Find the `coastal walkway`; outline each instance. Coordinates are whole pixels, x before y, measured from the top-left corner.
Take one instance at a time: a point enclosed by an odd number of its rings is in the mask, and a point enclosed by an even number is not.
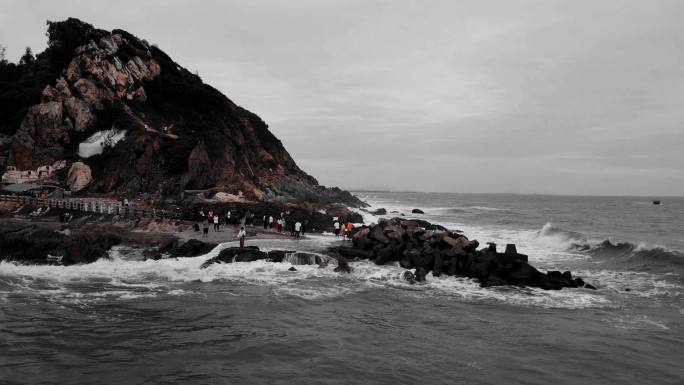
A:
[[[0,201],[8,201],[30,206],[87,212],[92,213],[115,215],[128,218],[141,218],[162,219],[167,218],[180,219],[180,213],[165,210],[137,208],[134,206],[124,206],[122,202],[114,202],[110,200],[91,200],[69,199],[43,199],[25,196],[5,195],[0,195]]]

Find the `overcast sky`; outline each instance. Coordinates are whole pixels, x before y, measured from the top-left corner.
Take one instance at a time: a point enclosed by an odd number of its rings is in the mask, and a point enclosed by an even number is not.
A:
[[[173,58],[240,105],[263,117],[301,167],[324,184],[344,187],[426,191],[641,195],[684,195],[684,1],[657,0],[569,1],[402,1],[308,0],[286,1],[14,1],[0,0],[0,44],[7,46],[8,59],[17,61],[26,45],[39,52],[45,48],[45,21],[77,17],[103,29],[122,28],[157,45]]]

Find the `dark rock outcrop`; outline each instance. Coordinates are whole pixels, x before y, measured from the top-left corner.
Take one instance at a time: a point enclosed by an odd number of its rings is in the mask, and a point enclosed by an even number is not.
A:
[[[416,208],[417,209],[413,209],[411,212],[414,214],[423,214],[425,213],[421,210]]]
[[[27,227],[3,229],[0,235],[0,260],[16,261],[21,263],[38,264],[45,264],[55,261],[65,265],[84,263],[90,263],[107,256],[107,251],[113,246],[121,242],[120,236],[107,232],[70,235],[34,226],[25,226]]]
[[[338,266],[333,270],[336,272],[343,273],[347,273],[347,274],[351,273],[351,268],[345,258],[339,258],[338,261]]]
[[[288,262],[294,265],[313,265],[326,266],[333,259],[320,254],[297,251],[277,250],[263,251],[255,246],[241,247],[230,247],[221,251],[218,256],[206,260],[200,267],[205,268],[213,264],[222,263],[249,262],[260,260],[265,260],[278,263],[284,262]]]
[[[10,133],[11,127],[3,125],[1,130],[13,135],[9,146],[0,146],[0,158],[7,158],[7,164],[24,171],[65,159],[69,170],[73,162],[79,160],[78,145],[94,133],[106,130],[125,131],[125,137],[116,143],[103,144],[102,153],[81,160],[92,172],[92,180],[79,193],[115,194],[131,196],[143,193],[156,200],[183,198],[186,190],[214,190],[243,196],[250,201],[265,200],[286,202],[337,203],[360,206],[361,202],[346,191],[320,186],[314,178],[300,169],[290,155],[261,118],[238,105],[173,60],[159,48],[122,30],[103,31],[79,20],[71,18],[61,22],[50,22],[48,49],[39,55],[34,68],[17,68],[6,65],[0,66],[0,79],[12,76],[18,71],[27,77],[40,73],[33,87],[42,87],[38,98],[18,101],[7,115],[23,117],[18,127]],[[0,93],[1,100],[10,99],[5,93]]]
[[[171,249],[168,252],[171,257],[193,257],[203,255],[208,253],[215,248],[218,244],[210,243],[206,243],[195,239],[191,239],[179,246]]]
[[[267,259],[268,255],[266,252],[260,251],[258,247],[254,246],[242,247],[244,248],[236,247],[230,247],[222,250],[218,256],[209,259],[201,265],[201,268],[205,268],[213,264],[220,263],[246,262],[250,262],[262,259]]]
[[[458,232],[453,232],[425,221],[395,219],[385,220],[374,226],[358,229],[352,238],[353,246],[334,247],[329,250],[343,257],[355,259],[369,259],[380,265],[397,262],[406,269],[416,269],[414,273],[407,280],[421,282],[425,281],[429,272],[436,276],[442,275],[467,277],[477,279],[483,287],[506,285],[539,287],[545,289],[561,289],[567,287],[583,287],[594,288],[578,277],[573,277],[571,272],[550,271],[546,273],[542,273],[529,264],[527,255],[518,253],[514,244],[507,245],[503,253],[498,252],[495,244],[491,243],[485,248],[478,250],[479,242],[475,240],[470,240]]]

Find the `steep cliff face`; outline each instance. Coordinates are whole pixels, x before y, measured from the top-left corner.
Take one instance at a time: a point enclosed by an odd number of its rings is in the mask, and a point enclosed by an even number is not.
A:
[[[238,106],[222,94],[176,63],[160,49],[122,30],[108,32],[94,29],[74,18],[63,23],[79,26],[74,31],[86,31],[75,35],[85,43],[77,47],[58,79],[44,87],[40,103],[30,107],[10,143],[7,164],[22,170],[31,169],[63,159],[70,163],[82,161],[92,170],[92,183],[84,190],[93,193],[130,195],[141,193],[162,197],[180,196],[182,191],[215,188],[232,193],[241,192],[251,199],[262,199],[272,197],[283,191],[329,192],[320,187],[315,179],[301,170],[279,141],[258,116]],[[79,157],[79,145],[94,134],[105,130],[125,131],[125,138],[113,144],[101,142],[102,153],[83,159]]]

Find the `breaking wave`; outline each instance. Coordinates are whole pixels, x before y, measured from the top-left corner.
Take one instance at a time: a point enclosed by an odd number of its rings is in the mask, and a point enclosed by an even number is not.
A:
[[[593,246],[587,252],[594,257],[610,260],[620,265],[641,270],[648,271],[664,267],[665,268],[674,266],[684,267],[684,255],[680,252],[668,249],[664,247],[649,245],[643,242],[636,244],[629,242],[616,242],[609,240],[605,240]]]
[[[609,239],[601,240],[589,240],[583,234],[558,228],[551,223],[546,223],[537,234],[539,238],[546,238],[555,242],[566,250],[585,253],[599,260],[610,261],[621,267],[631,268],[648,271],[659,268],[673,265],[684,266],[684,254],[680,252],[656,245],[650,245],[645,242],[634,243],[626,241],[620,242]]]

